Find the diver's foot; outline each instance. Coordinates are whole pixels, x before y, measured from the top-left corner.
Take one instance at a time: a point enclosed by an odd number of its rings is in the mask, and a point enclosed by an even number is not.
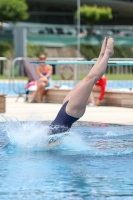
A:
[[[105,37],[102,44],[100,53],[96,63],[99,63],[102,59],[104,55],[106,48],[107,42],[107,38]]]
[[[107,43],[105,53],[109,55],[110,58],[114,53],[114,39],[111,37],[109,37],[107,41]]]
[[[104,57],[102,56],[104,55],[107,43],[107,38],[105,37],[101,47],[100,56]]]

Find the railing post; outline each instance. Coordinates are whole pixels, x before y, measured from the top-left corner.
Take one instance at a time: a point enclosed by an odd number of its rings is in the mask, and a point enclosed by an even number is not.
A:
[[[3,86],[3,91],[1,87],[0,88],[0,93],[2,93],[6,95],[9,93],[10,89],[10,85],[11,75],[10,64],[9,60],[5,57],[0,57],[0,61],[7,61],[7,68],[8,76],[8,80],[3,80],[5,79],[1,80],[1,84],[2,82],[3,84],[2,88]],[[5,84],[8,84],[8,87],[5,87]]]

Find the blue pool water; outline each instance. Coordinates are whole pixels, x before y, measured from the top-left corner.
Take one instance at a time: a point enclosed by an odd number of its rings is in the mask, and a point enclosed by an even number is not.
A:
[[[0,93],[4,93],[8,95],[9,96],[17,96],[19,94],[25,94],[26,90],[25,91],[25,86],[27,83],[27,81],[24,82],[17,82],[13,84],[8,85],[10,84],[3,82],[4,83],[0,83]],[[117,91],[125,89],[129,90],[130,88],[130,91],[133,91],[133,81],[119,81],[115,80],[117,81],[108,81],[107,84],[106,88],[107,90],[114,89],[119,90]],[[66,81],[62,82],[64,81],[58,81],[54,82],[53,80],[53,84],[55,85],[62,86],[66,86],[72,88],[74,86],[73,83],[73,82]]]
[[[100,124],[78,123],[75,124],[68,135],[62,139],[61,143],[54,147],[47,147],[46,145],[48,125],[49,124],[35,121],[29,121],[22,123],[16,120],[6,119],[6,122],[0,124],[0,130],[0,199],[3,200],[33,200],[51,200],[53,199],[58,200],[62,199],[71,200],[105,200],[103,199],[112,200],[125,200],[133,199],[133,126],[106,125],[100,126]]]

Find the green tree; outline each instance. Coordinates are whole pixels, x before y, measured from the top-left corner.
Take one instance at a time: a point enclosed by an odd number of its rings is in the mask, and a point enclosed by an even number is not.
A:
[[[86,23],[84,24],[90,25],[93,29],[93,26],[96,22],[104,20],[108,20],[113,18],[112,13],[112,9],[109,7],[97,7],[96,5],[92,6],[84,5],[82,6],[81,6],[79,10],[77,10],[74,17],[76,18],[74,19],[77,19],[77,15],[79,11],[80,12],[81,22]]]
[[[27,14],[28,6],[29,5],[27,5],[25,0],[0,0],[0,22],[3,23],[5,21],[17,22],[21,20],[26,20],[29,16],[28,12]]]

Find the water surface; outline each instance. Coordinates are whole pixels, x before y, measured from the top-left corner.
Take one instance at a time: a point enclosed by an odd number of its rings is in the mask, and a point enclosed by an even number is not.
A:
[[[0,130],[0,200],[13,200],[17,199],[22,200],[44,200],[59,199],[74,200],[92,200],[96,199],[102,200],[106,199],[111,200],[120,199],[124,200],[133,199],[133,126],[104,125],[97,124],[77,123],[71,130],[68,136],[64,137],[59,145],[49,148],[46,146],[48,125],[41,122],[33,121],[22,123],[18,121],[13,121],[8,119],[5,123],[1,123]]]

